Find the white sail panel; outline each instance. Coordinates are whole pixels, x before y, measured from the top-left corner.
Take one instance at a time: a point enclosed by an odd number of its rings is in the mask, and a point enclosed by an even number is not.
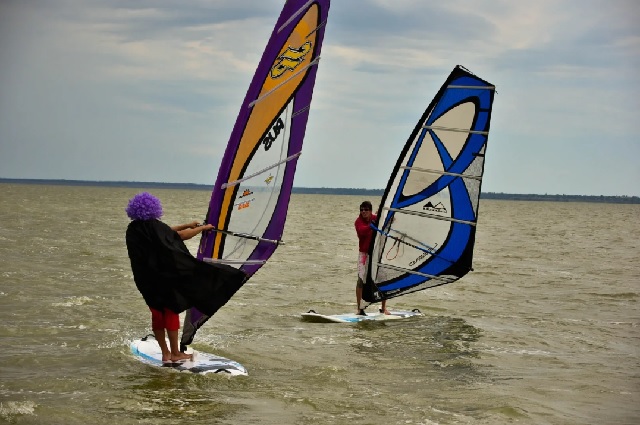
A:
[[[454,159],[458,157],[464,146],[470,133],[466,131],[470,129],[474,119],[476,108],[474,104],[470,102],[466,102],[448,111],[433,122],[432,127],[437,137],[443,142],[450,157]]]
[[[267,134],[263,138],[264,142],[258,148],[252,157],[238,184],[238,188],[227,228],[229,232],[258,236],[264,233],[273,215],[283,181],[291,123],[292,105],[292,100],[277,118]],[[230,264],[236,267],[242,266],[242,261],[248,259],[258,244],[257,240],[245,237],[226,235],[222,256],[222,260],[235,262]]]
[[[444,172],[443,162],[439,160],[439,154],[436,147],[429,133],[423,130],[419,134],[420,136],[425,135],[420,147],[415,156],[412,167],[417,167],[438,172]],[[407,177],[402,192],[403,196],[411,196],[422,191],[436,181],[440,176],[440,174],[417,172],[410,172]],[[403,166],[407,164],[411,154],[415,151],[416,143],[414,144],[403,162]]]

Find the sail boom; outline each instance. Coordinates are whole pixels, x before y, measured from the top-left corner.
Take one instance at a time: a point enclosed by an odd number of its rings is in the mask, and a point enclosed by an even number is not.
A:
[[[384,210],[396,213],[406,214],[418,216],[426,218],[441,220],[445,221],[458,223],[465,224],[472,226],[476,226],[475,222],[457,219],[450,217],[443,217],[431,214],[421,212],[403,209],[384,207],[381,209]]]
[[[472,179],[480,181],[482,180],[482,176],[478,176],[461,174],[435,170],[416,167],[405,166],[401,166],[400,169],[408,170],[440,175],[445,175],[463,178],[466,179]]]
[[[489,132],[487,131],[477,131],[459,128],[446,127],[440,126],[434,126],[424,125],[426,126],[422,126],[422,128],[430,130],[448,131],[455,132],[459,132],[471,134],[478,134],[488,136]]]
[[[225,189],[239,184],[252,178],[278,166],[282,164],[290,161],[300,156],[301,152],[292,155],[265,168],[258,171],[242,178],[234,181],[225,183],[221,185],[221,189]]]
[[[278,245],[285,245],[284,241],[271,239],[263,238],[259,236],[240,232],[235,232],[226,230],[216,229],[214,228],[210,230],[213,231],[232,236],[264,242],[270,243]]]

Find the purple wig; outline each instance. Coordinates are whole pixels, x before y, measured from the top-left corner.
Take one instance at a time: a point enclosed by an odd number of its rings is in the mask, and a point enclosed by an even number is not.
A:
[[[144,220],[157,219],[163,215],[162,206],[160,200],[156,197],[147,192],[143,192],[134,196],[129,202],[125,210],[129,218],[133,220]]]

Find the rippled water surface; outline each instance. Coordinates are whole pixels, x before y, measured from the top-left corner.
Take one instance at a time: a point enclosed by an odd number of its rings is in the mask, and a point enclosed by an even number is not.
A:
[[[307,323],[298,316],[310,308],[331,314],[354,310],[357,242],[353,225],[361,198],[350,196],[293,195],[284,239],[287,243],[199,332],[194,347],[233,358],[249,368],[249,377],[202,376],[149,367],[129,355],[128,342],[149,332],[150,315],[133,282],[124,242],[126,202],[138,189],[0,184],[0,423],[29,424],[271,424],[640,424],[640,306],[640,205],[482,201],[473,272],[456,283],[390,300],[391,308],[421,310],[425,316],[405,320],[355,325]],[[202,218],[210,195],[205,191],[154,189],[165,207],[164,221],[171,225]],[[187,243],[194,253],[197,239]]]

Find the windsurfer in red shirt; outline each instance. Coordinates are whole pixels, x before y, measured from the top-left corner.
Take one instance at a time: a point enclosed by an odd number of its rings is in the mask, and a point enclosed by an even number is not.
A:
[[[372,213],[372,204],[368,201],[363,201],[360,206],[360,213],[354,224],[359,241],[358,268],[358,278],[356,288],[357,310],[357,315],[367,315],[361,307],[362,293],[365,279],[366,279],[367,268],[369,260],[368,254],[373,234],[373,230],[369,225],[377,220],[377,216]],[[386,308],[386,300],[382,300],[380,312],[387,314],[391,314]]]

